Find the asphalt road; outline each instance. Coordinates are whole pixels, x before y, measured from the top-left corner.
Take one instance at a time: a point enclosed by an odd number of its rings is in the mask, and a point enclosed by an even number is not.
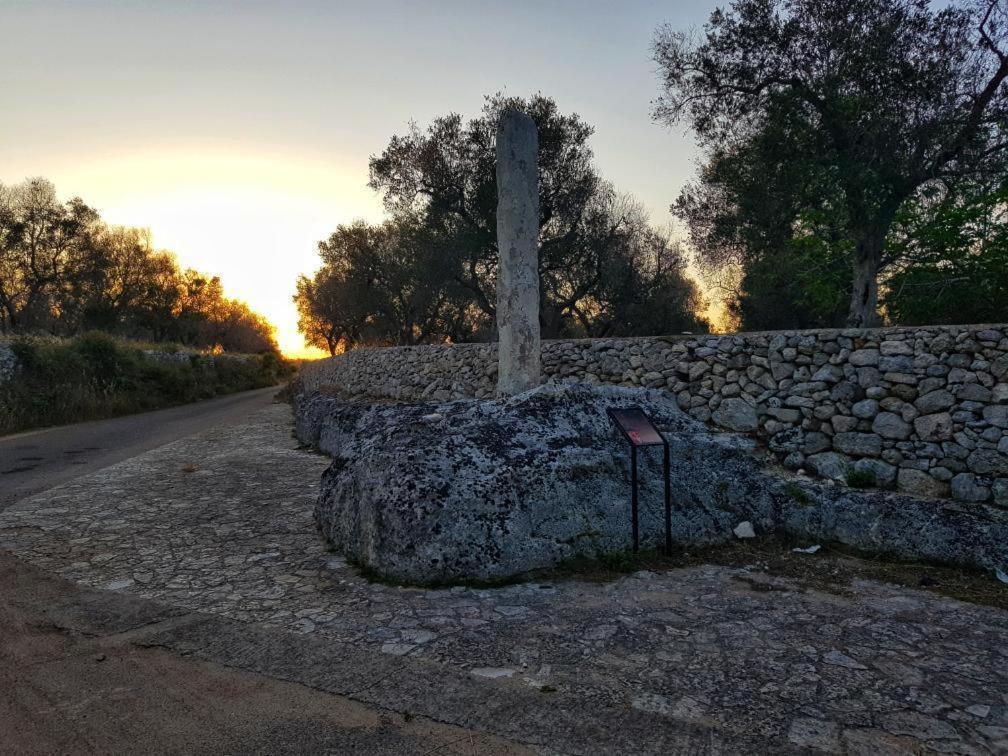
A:
[[[152,412],[38,430],[0,437],[0,511],[22,498],[40,492],[76,477],[105,467],[181,438],[221,425],[242,420],[251,413],[270,404],[279,388],[269,387]]]

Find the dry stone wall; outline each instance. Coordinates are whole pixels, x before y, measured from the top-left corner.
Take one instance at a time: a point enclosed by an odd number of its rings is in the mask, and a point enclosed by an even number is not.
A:
[[[910,494],[1008,505],[1008,325],[870,329],[849,329],[543,342],[542,366],[545,378],[663,389],[674,393],[679,405],[695,418],[719,428],[757,437],[785,466],[850,485],[899,489]],[[493,396],[497,372],[495,344],[360,349],[306,366],[301,377],[307,390],[328,386],[350,398],[442,401],[459,398]]]
[[[16,355],[10,345],[6,343],[0,342],[0,385],[12,379],[18,370],[19,362]]]

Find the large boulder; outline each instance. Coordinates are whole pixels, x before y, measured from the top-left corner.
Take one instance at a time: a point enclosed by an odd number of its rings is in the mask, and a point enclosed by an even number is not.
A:
[[[680,410],[674,396],[657,390],[548,384],[507,400],[414,404],[359,404],[318,393],[296,398],[297,437],[334,457],[324,476],[314,515],[322,533],[351,559],[387,578],[418,584],[504,578],[574,557],[629,548],[629,456],[626,442],[614,431],[607,409],[637,405],[645,409],[663,432],[671,448],[673,537],[679,545],[713,544],[734,538],[733,528],[748,520],[758,533],[785,532],[807,538],[834,540],[902,555],[989,566],[1008,559],[1008,516],[978,504],[976,513],[930,501],[787,478],[768,470],[750,438],[712,431]],[[661,449],[647,449],[639,454],[641,540],[647,545],[659,545],[663,531]]]

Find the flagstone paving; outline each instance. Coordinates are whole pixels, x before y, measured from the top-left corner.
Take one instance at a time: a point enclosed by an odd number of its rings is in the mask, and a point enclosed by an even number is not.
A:
[[[554,699],[626,711],[660,729],[711,733],[711,750],[734,751],[746,743],[765,742],[770,750],[802,749],[854,753],[1008,753],[1008,612],[862,579],[835,593],[751,569],[705,566],[637,574],[607,583],[571,581],[533,582],[497,588],[407,589],[368,581],[330,549],[315,529],[311,512],[326,458],[296,447],[287,406],[277,405],[258,412],[250,420],[178,441],[15,504],[0,515],[0,547],[33,564],[78,583],[269,629],[349,645],[361,653],[421,660],[482,686],[538,691],[545,707]],[[555,743],[529,724],[528,741],[554,753],[567,750],[558,733]],[[514,717],[542,718],[543,712],[515,712]]]

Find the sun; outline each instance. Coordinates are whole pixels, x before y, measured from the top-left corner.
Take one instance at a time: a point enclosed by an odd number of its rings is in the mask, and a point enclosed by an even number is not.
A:
[[[292,299],[296,277],[318,268],[317,244],[341,224],[360,218],[373,222],[381,216],[381,203],[365,185],[366,166],[340,164],[335,158],[311,160],[300,156],[252,154],[253,150],[219,151],[174,149],[115,156],[77,166],[69,175],[57,177],[57,186],[82,195],[109,223],[150,228],[154,246],[174,252],[180,264],[220,277],[227,295],[244,301],[274,324],[279,345],[285,355],[301,358],[326,356],[323,351],[307,346],[297,328],[297,314]]]

